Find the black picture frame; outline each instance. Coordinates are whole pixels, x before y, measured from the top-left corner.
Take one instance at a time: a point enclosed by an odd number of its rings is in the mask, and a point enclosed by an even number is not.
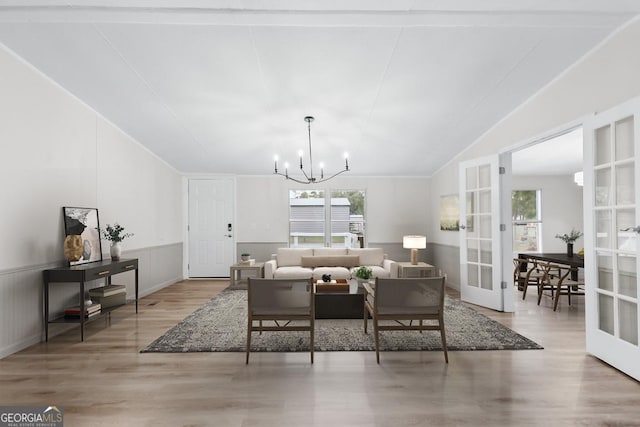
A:
[[[102,261],[102,254],[101,241],[99,231],[99,223],[98,208],[68,207],[63,207],[63,217],[65,232],[65,238],[70,235],[81,235],[83,249],[81,258],[76,261],[68,261],[70,266],[75,265],[93,262]]]

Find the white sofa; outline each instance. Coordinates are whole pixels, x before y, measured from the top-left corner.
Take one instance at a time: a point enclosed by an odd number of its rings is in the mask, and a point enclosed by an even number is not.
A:
[[[276,254],[272,255],[272,259],[266,262],[264,268],[264,277],[271,279],[305,279],[309,278],[321,279],[324,274],[330,274],[332,279],[346,279],[355,278],[355,270],[362,265],[372,269],[373,277],[390,278],[398,278],[398,266],[396,262],[388,259],[381,248],[279,248]]]

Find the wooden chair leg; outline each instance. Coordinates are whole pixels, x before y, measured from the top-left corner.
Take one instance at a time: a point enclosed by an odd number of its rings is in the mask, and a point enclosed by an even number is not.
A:
[[[252,321],[249,315],[247,337],[246,359],[246,364],[250,363],[249,362],[250,349],[251,337]]]
[[[553,310],[556,311],[561,293],[561,288],[558,284],[556,291],[554,299],[554,305]]]
[[[537,305],[540,305],[541,299],[543,294],[544,286],[543,284],[539,284],[538,287],[538,294]]]
[[[380,363],[379,350],[379,335],[378,320],[376,316],[374,314],[373,318],[373,322],[375,339],[376,356],[376,360],[378,364]]]
[[[367,334],[368,318],[368,308],[366,303],[365,301],[363,310],[364,314],[363,316],[364,318],[364,333]]]
[[[444,321],[443,316],[440,316],[439,325],[441,333],[441,337],[444,354],[445,358],[445,362],[448,363],[448,354],[446,341],[445,332]]]
[[[311,319],[310,324],[310,329],[311,327],[310,334],[310,354],[311,362],[313,365],[314,359],[314,321],[315,320]]]

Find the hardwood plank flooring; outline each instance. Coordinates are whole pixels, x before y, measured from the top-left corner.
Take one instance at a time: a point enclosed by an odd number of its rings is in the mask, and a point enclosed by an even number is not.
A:
[[[65,426],[392,426],[483,426],[573,425],[640,426],[640,384],[584,352],[584,303],[581,297],[569,307],[564,299],[556,313],[548,297],[537,307],[535,291],[523,302],[518,292],[516,313],[500,313],[473,307],[543,345],[545,350],[449,352],[450,363],[446,366],[441,352],[382,352],[380,365],[376,364],[374,352],[316,352],[314,365],[309,364],[308,353],[253,353],[247,367],[242,353],[143,354],[139,351],[227,286],[229,281],[182,281],[142,299],[138,316],[131,305],[113,312],[110,322],[96,320],[87,326],[82,344],[77,327],[0,361],[0,405],[56,405],[65,409]]]

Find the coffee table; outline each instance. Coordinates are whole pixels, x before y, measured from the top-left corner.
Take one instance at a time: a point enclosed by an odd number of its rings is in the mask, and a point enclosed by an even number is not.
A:
[[[349,292],[316,292],[315,297],[315,319],[345,318],[344,319],[358,318],[362,319],[364,315],[364,290],[358,285],[357,281],[353,279],[349,281]]]

